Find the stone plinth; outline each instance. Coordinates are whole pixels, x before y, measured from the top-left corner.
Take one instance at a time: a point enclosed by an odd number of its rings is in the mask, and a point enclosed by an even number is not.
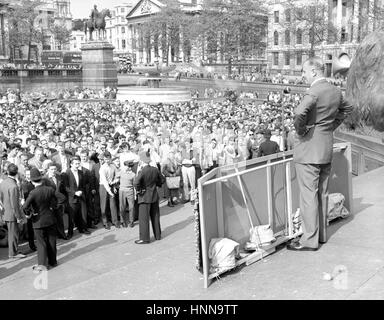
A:
[[[92,41],[83,44],[81,48],[82,53],[83,79],[83,87],[85,88],[100,89],[108,86],[113,87],[117,87],[117,71],[113,59],[113,52],[114,46],[108,42],[104,41]]]

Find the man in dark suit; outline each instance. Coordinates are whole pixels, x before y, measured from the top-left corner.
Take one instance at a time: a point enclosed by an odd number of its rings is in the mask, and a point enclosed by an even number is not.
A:
[[[58,201],[57,208],[55,211],[55,216],[57,220],[56,224],[59,238],[66,240],[68,239],[65,233],[64,226],[64,214],[67,203],[66,191],[63,180],[61,175],[57,173],[57,164],[53,163],[50,163],[47,173],[43,180],[43,184],[47,186],[52,187],[55,191],[55,195]]]
[[[29,194],[29,195],[23,206],[23,210],[27,211],[31,208],[33,209],[31,218],[32,220],[37,242],[37,252],[38,264],[33,267],[34,271],[40,272],[46,270],[49,266],[54,268],[57,264],[56,233],[56,219],[54,215],[54,212],[57,205],[57,201],[54,190],[50,187],[43,185],[41,174],[37,168],[31,168],[31,180],[35,187]]]
[[[99,173],[101,165],[104,163],[105,157],[104,159],[104,154],[99,154],[94,159],[98,161],[94,162],[96,161],[90,159],[89,161],[91,165],[91,174],[94,178],[95,188],[96,186],[95,194],[93,194],[93,202],[95,213],[95,218],[94,225],[97,225],[102,218],[101,211],[100,196],[99,192],[100,178],[100,173]]]
[[[31,168],[27,167],[26,166],[24,173],[24,177],[22,178],[21,185],[21,189],[24,200],[24,201],[28,198],[29,194],[34,188],[34,186],[30,179]],[[35,237],[33,228],[33,224],[31,219],[27,219],[27,230],[28,236],[29,246],[32,251],[37,251],[34,240]]]
[[[81,166],[80,168],[83,173],[84,179],[85,189],[86,209],[83,213],[83,219],[85,213],[85,219],[88,228],[97,229],[96,224],[97,220],[94,203],[94,197],[96,194],[96,189],[98,189],[99,184],[96,184],[96,177],[94,169],[94,164],[89,161],[87,149],[80,152]]]
[[[299,241],[289,243],[287,249],[305,251],[318,249],[319,243],[327,242],[326,231],[326,223],[328,207],[328,187],[333,151],[333,132],[353,109],[345,100],[340,89],[327,82],[324,76],[324,63],[319,57],[312,57],[303,64],[303,75],[311,85],[300,104],[295,111],[294,125],[297,134],[294,149],[294,159],[300,193],[300,211],[303,221],[303,235]]]
[[[141,239],[135,241],[136,244],[145,244],[150,242],[149,225],[149,218],[150,218],[154,235],[156,240],[160,240],[161,238],[160,216],[159,201],[159,197],[157,187],[162,187],[163,181],[160,171],[155,167],[148,165],[151,161],[149,153],[143,150],[140,154],[140,159],[143,163],[143,167],[139,172],[134,181],[134,186],[136,189],[138,194],[139,214],[139,238]]]
[[[80,156],[73,156],[70,162],[71,168],[67,170],[63,177],[64,179],[64,183],[68,199],[70,218],[67,237],[70,238],[73,236],[73,222],[74,222],[79,232],[86,234],[90,234],[86,226],[86,222],[82,216],[82,206],[85,206],[85,195],[84,197],[85,190],[83,172],[79,170],[80,166]]]
[[[18,252],[19,230],[19,224],[27,223],[26,217],[22,210],[20,205],[21,199],[20,193],[16,178],[18,171],[18,167],[14,164],[10,163],[7,168],[8,177],[0,183],[0,200],[2,205],[3,211],[3,219],[6,223],[8,231],[8,236],[9,258],[12,259],[19,259],[24,258],[27,256]]]
[[[258,157],[268,156],[269,155],[280,152],[280,150],[279,146],[275,141],[271,141],[271,131],[268,129],[264,131],[264,136],[265,140],[260,144],[258,151]]]

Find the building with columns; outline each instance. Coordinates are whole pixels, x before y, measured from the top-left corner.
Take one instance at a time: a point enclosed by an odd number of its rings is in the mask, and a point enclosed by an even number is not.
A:
[[[267,53],[268,57],[268,69],[271,74],[281,73],[287,75],[301,75],[301,68],[302,64],[309,56],[311,45],[308,33],[302,29],[309,26],[310,18],[302,25],[294,23],[295,16],[291,11],[304,6],[308,7],[311,3],[315,6],[324,6],[323,18],[319,24],[323,23],[324,27],[324,34],[322,40],[317,42],[314,47],[314,54],[323,58],[326,65],[326,72],[327,76],[331,76],[332,70],[332,61],[333,57],[337,56],[342,52],[347,52],[352,59],[359,44],[366,35],[381,26],[383,0],[377,0],[300,0],[294,1],[295,7],[291,6],[287,0],[269,0],[269,16]],[[326,30],[328,25],[333,25],[333,29]]]
[[[106,17],[106,31],[107,41],[113,44],[115,48],[114,53],[115,56],[121,56],[130,55],[132,50],[130,38],[128,30],[128,22],[126,18],[127,15],[133,7],[136,4],[137,0],[131,0],[133,1],[123,3],[119,5],[115,6],[113,10],[111,10],[112,18]]]
[[[154,64],[155,62],[166,61],[166,60],[171,63],[184,62],[188,62],[193,54],[192,49],[188,52],[184,52],[182,44],[182,34],[179,35],[180,37],[179,45],[168,48],[162,48],[160,44],[161,43],[161,39],[155,42],[154,39],[149,39],[144,35],[143,25],[151,15],[158,13],[165,6],[161,1],[155,0],[139,0],[128,13],[126,17],[128,24],[128,29],[129,45],[131,52],[133,64]],[[201,4],[203,0],[179,0],[182,9],[187,14],[192,14],[197,11],[201,10]]]
[[[43,26],[47,26],[48,18],[53,18],[54,24],[59,24],[65,26],[68,30],[72,30],[72,16],[71,11],[70,0],[44,0],[42,5],[39,9],[43,17],[42,22]],[[58,45],[57,45],[53,35],[48,33],[47,32],[43,50],[58,50]],[[62,50],[69,50],[71,44],[67,44]],[[46,17],[47,19],[43,18]]]

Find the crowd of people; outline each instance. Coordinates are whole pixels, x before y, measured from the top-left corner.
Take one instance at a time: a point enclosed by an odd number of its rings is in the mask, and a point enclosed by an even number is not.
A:
[[[97,90],[95,89],[75,87],[71,89],[66,89],[47,91],[36,91],[28,92],[26,91],[21,93],[19,89],[9,89],[3,92],[0,92],[0,105],[11,104],[21,100],[26,103],[33,104],[39,103],[52,100],[74,100],[105,99],[110,100],[116,99],[117,89],[108,87]]]
[[[9,167],[17,166],[17,182],[20,192],[20,201],[26,202],[34,184],[31,176],[41,178],[42,184],[54,188],[57,200],[57,235],[64,240],[73,237],[75,226],[80,233],[87,234],[100,223],[105,228],[133,228],[139,212],[140,192],[135,180],[147,162],[161,173],[162,183],[157,183],[160,193],[170,207],[189,202],[194,203],[197,193],[197,179],[214,168],[239,162],[293,148],[293,110],[300,101],[301,95],[270,93],[267,100],[262,103],[252,100],[237,102],[226,99],[203,101],[193,100],[187,103],[150,105],[131,101],[96,101],[88,100],[72,102],[63,102],[58,99],[47,99],[54,94],[47,92],[21,93],[10,90],[4,94],[0,109],[0,181],[9,177]],[[89,89],[73,89],[54,93],[56,97],[61,95],[65,98],[83,93]],[[31,249],[35,250],[33,230],[28,219],[25,232]],[[17,239],[9,238],[9,257],[18,256]],[[160,237],[159,222],[153,217],[155,235],[156,239]],[[149,243],[148,229],[143,236],[140,228],[140,242]],[[68,229],[65,234],[63,216],[68,215]],[[111,93],[112,89],[105,89],[101,91]],[[78,178],[82,187],[80,192]]]

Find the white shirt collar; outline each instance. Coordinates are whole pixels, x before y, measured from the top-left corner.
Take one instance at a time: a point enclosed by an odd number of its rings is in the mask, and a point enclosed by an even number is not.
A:
[[[312,82],[311,87],[316,83],[322,80],[326,80],[326,78],[324,77],[320,77],[322,78],[319,78],[313,81],[313,84]]]

